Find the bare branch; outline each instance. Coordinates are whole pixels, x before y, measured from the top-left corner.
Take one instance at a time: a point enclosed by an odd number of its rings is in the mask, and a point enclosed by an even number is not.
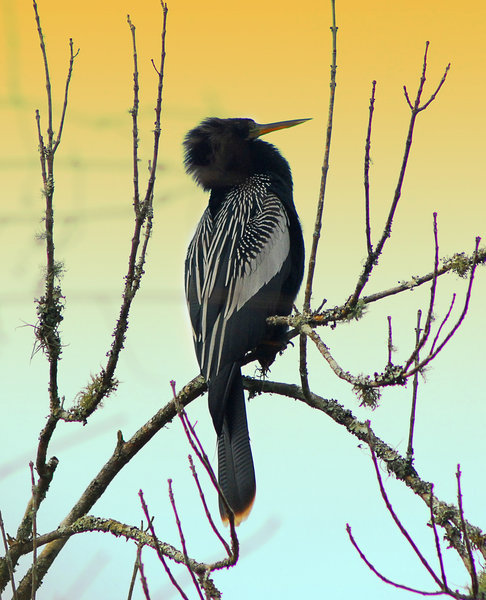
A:
[[[187,438],[196,455],[208,474],[213,485],[224,504],[228,515],[228,520],[230,529],[231,545],[231,550],[229,553],[227,543],[223,542],[224,547],[228,554],[228,558],[217,562],[211,565],[208,569],[211,571],[232,566],[237,563],[239,556],[239,542],[234,521],[234,514],[222,491],[216,476],[211,466],[210,462],[198,437],[186,413],[183,409],[183,405],[179,401],[179,395],[176,395],[175,386],[175,381],[170,382],[173,391],[175,404]],[[219,532],[215,534],[222,541],[222,537]]]
[[[172,487],[172,479],[168,480],[169,497],[170,501],[174,514],[178,530],[183,552],[184,560],[186,566],[195,588],[201,600],[204,600],[199,584],[190,565],[185,539],[182,528],[182,525],[178,513],[173,492]]]
[[[0,529],[2,537],[5,553],[5,559],[7,566],[10,582],[12,588],[13,600],[17,600],[17,593],[15,584],[14,573],[14,564],[11,557],[10,550],[8,544],[5,528],[1,511],[0,512]]]
[[[471,579],[473,598],[476,598],[478,593],[478,581],[474,558],[468,533],[465,522],[462,502],[461,479],[461,473],[460,466],[458,463],[456,472],[457,484],[457,489],[458,505],[461,521],[461,527],[466,548],[467,551],[468,561],[465,563],[468,569]]]
[[[316,216],[312,245],[308,265],[308,270],[303,309],[303,313],[309,313],[312,293],[312,288],[316,262],[317,252],[322,224],[322,219],[327,178],[327,174],[329,169],[329,159],[333,120],[336,82],[336,75],[337,65],[336,61],[337,51],[337,33],[338,29],[336,23],[335,0],[331,0],[332,12],[332,59],[330,79],[330,91],[328,117],[324,157],[322,167],[322,174]]]
[[[452,272],[463,278],[470,274],[474,265],[486,265],[486,247],[478,248],[477,252],[467,255],[463,252],[456,253],[451,257],[443,258],[436,274],[433,271],[421,276],[414,276],[409,280],[401,282],[396,286],[359,298],[363,308],[368,305],[394,295],[415,289],[433,280],[434,276],[439,277]],[[299,328],[304,324],[312,326],[321,326],[334,325],[340,322],[349,322],[352,312],[347,303],[324,311],[318,314],[305,315],[301,313],[287,317],[281,316],[272,316],[267,318],[267,324],[272,325],[286,325]],[[299,331],[295,329],[286,336],[289,341],[298,335]]]
[[[142,490],[140,490],[139,495],[142,506],[143,511],[148,524],[149,529],[154,540],[156,544],[155,548],[160,561],[162,564],[172,584],[176,588],[180,595],[184,600],[188,600],[188,598],[174,577],[167,563],[163,554],[160,550],[158,539],[155,533],[153,524],[153,520],[149,514],[148,508],[144,499]],[[187,561],[187,556],[184,556],[184,561]]]
[[[451,303],[449,307],[449,309],[442,321],[438,329],[431,346],[430,353],[434,353],[435,347],[440,336],[442,329],[447,322],[452,312],[454,305],[456,297],[456,293],[454,293],[452,297]]]
[[[448,588],[447,579],[446,577],[442,554],[439,537],[437,530],[434,513],[433,506],[434,496],[433,491],[434,487],[431,483],[430,503],[429,503],[431,523],[434,535],[434,540],[435,540],[437,556],[439,561],[441,572],[443,587],[446,591]]]
[[[153,153],[148,184],[144,202],[144,207],[149,204],[153,195],[158,157],[159,144],[161,129],[160,125],[161,120],[162,96],[165,60],[166,54],[166,39],[167,23],[168,5],[161,0],[161,5],[163,14],[163,18],[161,40],[161,45],[160,66],[157,71],[158,75],[158,80],[157,99],[155,108],[156,120],[155,118]]]
[[[78,55],[80,51],[79,48],[74,54],[73,45],[73,41],[71,37],[69,41],[70,53],[70,59],[69,63],[68,72],[66,79],[64,98],[62,111],[60,121],[59,127],[58,134],[54,143],[52,151],[54,153],[59,145],[61,140],[65,118],[67,109],[69,92],[69,88],[75,59]]]
[[[139,85],[138,62],[136,39],[136,30],[130,18],[130,15],[127,15],[127,20],[132,34],[133,60],[134,69],[133,74],[133,106],[130,111],[132,118],[132,152],[133,174],[134,196],[134,207],[137,215],[139,208],[139,183],[138,160],[138,121],[139,99]]]
[[[133,593],[139,568],[139,563],[141,555],[141,550],[142,546],[138,544],[137,549],[136,556],[133,568],[132,577],[130,582],[127,600],[132,600]],[[142,525],[143,527],[143,522]]]
[[[68,514],[61,523],[59,527],[69,527],[82,516],[87,514],[102,495],[115,477],[120,471],[150,440],[157,432],[174,418],[177,414],[174,400],[161,409],[126,442],[119,440],[112,455],[91,482]],[[37,571],[39,580],[41,580],[59,553],[67,542],[67,538],[56,538],[49,542],[39,557]],[[201,376],[197,376],[178,392],[178,399],[184,406],[206,391],[206,384]],[[23,553],[24,554],[31,549],[27,543],[12,547],[12,559],[14,565]],[[31,574],[30,570],[19,585],[31,589]]]
[[[48,127],[47,131],[48,135],[48,148],[52,150],[53,134],[52,93],[46,48],[36,1],[33,0],[33,5],[38,34],[44,66],[47,98],[48,114]]]
[[[219,531],[215,524],[210,511],[208,507],[197,473],[191,454],[187,456],[189,461],[191,471],[200,495],[200,498],[204,508],[206,516],[211,527],[213,531],[220,541],[229,557],[231,555],[231,550],[228,544]]]
[[[405,377],[410,377],[417,371],[421,370],[434,359],[450,340],[454,335],[461,325],[468,311],[474,277],[477,265],[476,257],[478,253],[478,249],[481,238],[477,236],[475,250],[473,256],[473,263],[471,268],[468,287],[465,298],[463,309],[455,324],[439,345],[428,353],[427,357],[416,366],[403,375]],[[434,348],[435,346],[435,340],[434,342]]]
[[[331,354],[329,347],[325,344],[316,332],[307,325],[303,325],[301,329],[302,333],[308,336],[315,344],[321,354],[326,360],[333,371],[339,378],[344,380],[351,384],[355,384],[356,380],[350,373],[345,371],[337,362]]]
[[[346,526],[346,530],[352,544],[357,551],[360,557],[363,561],[374,574],[380,579],[386,583],[400,589],[421,595],[428,596],[434,596],[441,595],[444,593],[442,591],[430,592],[423,591],[404,585],[395,582],[387,578],[379,572],[367,558],[358,545],[352,534],[350,525],[347,522]]]
[[[116,389],[117,382],[114,376],[120,354],[124,346],[125,338],[128,327],[128,319],[133,299],[139,289],[144,270],[145,257],[152,226],[152,204],[157,165],[160,136],[161,130],[160,126],[165,56],[165,40],[167,20],[167,5],[162,3],[163,15],[161,57],[161,64],[158,76],[157,98],[155,110],[156,114],[154,135],[153,156],[151,163],[148,184],[143,202],[134,201],[135,222],[130,251],[123,295],[123,299],[118,320],[114,329],[112,345],[108,353],[108,360],[104,369],[95,377],[96,385],[88,402],[84,402],[83,410],[79,411],[78,407],[73,408],[75,420],[86,420],[105,398]],[[137,87],[138,75],[136,59],[135,29],[131,24],[132,42],[135,63],[134,70],[134,108],[138,107],[138,91]],[[135,117],[133,133],[133,149],[134,161],[137,157],[136,122],[137,110],[132,110],[132,122]],[[144,238],[140,251],[140,245],[143,234]],[[137,186],[135,186],[135,199],[137,196]],[[84,400],[82,396],[78,405]]]
[[[299,370],[302,388],[305,394],[309,394],[310,390],[308,378],[307,361],[307,351],[306,334],[301,333],[299,337]]]
[[[389,316],[387,317],[388,323],[388,365],[392,364],[393,343],[392,328],[392,318],[393,317]]]
[[[405,92],[408,104],[411,110],[411,114],[406,142],[401,166],[396,187],[382,235],[375,247],[374,251],[368,255],[365,265],[353,293],[346,303],[347,307],[351,308],[355,306],[364,288],[368,281],[372,271],[376,265],[385,245],[386,241],[391,235],[392,224],[401,195],[404,180],[413,139],[414,128],[416,119],[419,113],[429,105],[430,101],[422,107],[420,107],[420,102],[425,82],[425,78],[427,63],[427,53],[429,44],[427,41],[423,62],[422,72],[414,104],[411,103],[405,87]],[[443,83],[442,80],[434,95],[434,99]]]
[[[31,476],[32,509],[32,531],[33,549],[32,572],[32,583],[31,600],[35,600],[37,587],[37,579],[36,575],[37,561],[37,511],[36,486],[34,472],[34,466],[31,460],[29,464]]]
[[[367,249],[368,255],[371,255],[373,250],[371,239],[370,210],[369,178],[369,172],[371,160],[370,157],[372,120],[374,109],[375,95],[376,81],[372,81],[372,90],[369,107],[369,116],[365,148],[364,171],[365,204],[366,244],[367,242]]]
[[[144,571],[144,566],[142,560],[142,550],[143,546],[141,544],[137,549],[137,563],[138,569],[140,573],[140,579],[145,598],[147,600],[151,600],[149,591],[148,587],[148,583]]]
[[[433,312],[435,304],[435,300],[437,284],[437,275],[439,260],[438,232],[437,229],[437,213],[433,212],[433,219],[434,241],[435,248],[434,265],[432,284],[430,291],[430,297],[428,310],[425,324],[422,335],[418,341],[414,350],[404,366],[404,371],[406,372],[411,364],[415,361],[417,367],[418,363],[416,359],[420,351],[426,343],[430,334],[432,320],[433,318]]]
[[[382,479],[378,463],[371,438],[368,441],[375,470],[382,497],[388,510],[399,530],[408,542],[423,565],[437,584],[442,589],[443,584],[417,546],[406,529],[403,525],[395,512],[387,495]]]
[[[412,393],[412,403],[410,419],[409,436],[406,456],[408,461],[412,463],[413,457],[413,439],[415,420],[418,385],[418,371],[414,374]],[[419,347],[420,337],[421,330],[420,326],[421,322],[422,311],[419,309],[417,312],[417,323],[415,331],[416,333],[416,349]],[[415,364],[419,364],[419,352],[417,352],[415,358]]]
[[[425,110],[435,99],[438,93],[445,82],[448,73],[450,69],[451,64],[449,63],[446,67],[443,75],[436,89],[431,96],[427,102],[421,106],[418,110],[421,111]]]
[[[85,514],[69,526],[61,526],[50,532],[38,536],[37,541],[38,548],[47,545],[57,540],[66,539],[75,535],[90,532],[108,533],[116,537],[123,537],[127,540],[132,540],[138,545],[148,546],[155,550],[157,546],[160,552],[169,559],[179,564],[184,564],[184,557],[182,552],[167,542],[156,540],[148,533],[142,529],[135,526],[122,523],[114,519],[108,519]],[[33,550],[33,540],[20,543],[13,541],[11,546],[14,551],[20,550],[23,555]],[[191,568],[198,574],[204,574],[208,568],[206,564],[190,559]]]
[[[313,408],[322,411],[359,440],[366,443],[371,440],[376,456],[385,463],[389,472],[394,474],[396,478],[406,484],[429,508],[431,495],[431,483],[421,479],[413,466],[393,448],[375,435],[366,423],[358,420],[353,414],[351,410],[347,409],[335,400],[324,398],[312,392],[306,398],[301,387],[294,385],[266,380],[261,380],[243,377],[244,387],[253,394],[268,393],[273,393],[302,401]],[[446,530],[448,538],[456,549],[456,540],[462,529],[462,522],[458,508],[435,498],[433,504],[434,513],[437,524]],[[465,521],[469,538],[474,540],[474,544],[486,560],[486,535],[478,528]]]

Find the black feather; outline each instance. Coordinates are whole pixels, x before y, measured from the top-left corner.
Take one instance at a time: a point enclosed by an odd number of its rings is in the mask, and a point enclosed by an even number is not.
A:
[[[237,523],[249,514],[255,494],[255,478],[248,431],[240,364],[246,353],[253,349],[265,370],[271,364],[283,344],[287,327],[270,328],[266,323],[268,315],[289,315],[303,276],[304,248],[301,229],[292,196],[292,180],[289,165],[275,147],[253,137],[258,126],[250,119],[212,119],[206,120],[187,134],[184,144],[186,169],[203,188],[211,190],[209,203],[189,247],[186,262],[186,294],[193,331],[196,354],[203,374],[208,382],[210,411],[218,437],[219,482],[227,500],[235,513]],[[227,521],[224,505],[220,503],[221,516]]]

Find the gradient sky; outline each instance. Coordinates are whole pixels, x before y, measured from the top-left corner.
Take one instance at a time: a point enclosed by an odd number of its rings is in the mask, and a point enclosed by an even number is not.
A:
[[[243,3],[180,1],[169,2],[161,157],[155,196],[156,219],[146,276],[134,306],[125,353],[120,361],[120,389],[84,428],[72,423],[60,427],[50,449],[61,461],[49,495],[38,517],[42,532],[54,529],[113,450],[117,428],[128,437],[170,398],[170,378],[180,387],[197,373],[182,290],[184,253],[207,198],[183,172],[181,142],[185,132],[206,116],[248,116],[263,122],[312,116],[309,123],[268,137],[290,161],[294,177],[295,198],[309,248],[313,229],[328,104],[330,49],[330,2],[250,1]],[[432,93],[449,61],[452,69],[437,99],[418,118],[413,149],[391,240],[367,291],[377,291],[430,270],[433,264],[432,212],[438,211],[440,256],[473,251],[475,235],[486,236],[485,167],[485,118],[486,8],[483,2],[338,0],[338,83],[326,207],[314,295],[315,307],[326,297],[329,307],[343,302],[353,288],[364,257],[363,152],[372,79],[377,85],[371,159],[373,238],[377,236],[395,189],[409,118],[402,85],[415,94],[426,40],[430,42],[425,98]],[[150,159],[156,79],[149,59],[159,60],[161,11],[157,0],[78,3],[40,0],[39,7],[48,49],[56,118],[61,108],[70,36],[80,52],[75,64],[64,136],[56,158],[56,252],[67,268],[62,283],[66,301],[60,383],[67,405],[103,363],[117,313],[131,234],[131,42],[125,14],[129,13],[137,29],[141,85],[140,131],[142,167]],[[361,562],[346,537],[347,521],[372,562],[386,575],[408,585],[430,590],[434,587],[391,522],[378,493],[368,452],[326,417],[287,399],[265,396],[250,402],[249,421],[257,474],[257,500],[251,517],[241,528],[241,560],[237,567],[214,578],[226,598],[404,598],[406,593],[385,586]],[[0,298],[0,340],[3,418],[0,423],[0,507],[9,532],[14,533],[29,494],[29,465],[47,410],[47,363],[40,353],[32,355],[35,309],[32,299],[42,294],[43,245],[34,236],[41,231],[42,201],[34,112],[38,107],[46,124],[44,73],[30,1],[0,0],[0,77],[1,168],[0,240],[4,275]],[[455,468],[461,462],[466,515],[484,530],[484,454],[485,274],[479,270],[467,321],[421,382],[416,434],[416,468],[444,501],[455,502]],[[197,495],[185,462],[189,447],[177,422],[150,443],[114,482],[92,513],[138,525],[143,517],[136,492],[143,487],[161,538],[179,545],[167,497],[167,477],[172,477],[192,556],[209,561],[221,552],[203,524]],[[126,598],[135,552],[134,546],[101,534],[72,538],[48,575],[38,599]],[[387,314],[393,317],[397,364],[407,356],[414,338],[415,310],[427,307],[428,288],[374,306],[360,322],[320,332],[342,366],[354,374],[379,372],[386,362]],[[377,433],[403,454],[406,449],[411,389],[386,392],[378,410],[360,409],[351,389],[336,379],[316,354],[310,358],[312,388],[321,395],[335,398],[372,424]],[[397,511],[431,560],[435,559],[426,506],[390,477],[386,482]],[[164,574],[148,550],[144,558],[153,599],[174,597]],[[214,457],[214,435],[203,397],[189,407],[210,456]],[[461,307],[466,283],[452,276],[440,282],[437,319],[444,315],[455,290]],[[272,378],[298,383],[297,354],[292,348],[272,369]],[[468,580],[451,551],[446,552],[451,585],[462,589]]]

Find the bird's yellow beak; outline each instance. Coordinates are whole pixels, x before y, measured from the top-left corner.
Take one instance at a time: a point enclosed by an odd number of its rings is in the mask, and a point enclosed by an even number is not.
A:
[[[310,118],[306,118],[304,119],[300,119],[283,121],[265,124],[261,124],[255,123],[251,126],[249,136],[250,139],[254,139],[260,137],[260,136],[276,130],[292,127],[310,120]]]

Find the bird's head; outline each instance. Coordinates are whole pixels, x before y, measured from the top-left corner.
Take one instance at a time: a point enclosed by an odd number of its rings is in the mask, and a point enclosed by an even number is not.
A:
[[[256,173],[265,172],[265,166],[262,162],[260,154],[255,152],[255,144],[263,144],[256,139],[269,132],[293,126],[304,122],[309,119],[302,119],[265,124],[259,124],[249,118],[232,118],[224,119],[211,117],[204,120],[195,128],[189,131],[184,139],[185,161],[186,171],[205,189],[221,188],[240,184],[251,175]],[[275,151],[271,145],[264,144]]]

